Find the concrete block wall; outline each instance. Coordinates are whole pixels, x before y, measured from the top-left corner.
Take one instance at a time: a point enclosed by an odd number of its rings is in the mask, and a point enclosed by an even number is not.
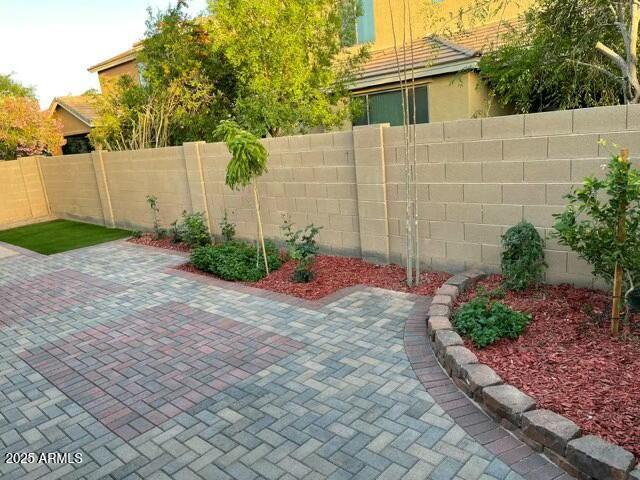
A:
[[[551,237],[554,214],[563,209],[563,196],[589,174],[602,175],[601,165],[606,163],[611,151],[628,146],[635,162],[640,156],[640,106],[616,106],[580,110],[464,120],[416,126],[417,186],[421,261],[426,268],[456,271],[478,266],[490,270],[499,270],[500,236],[510,227],[524,218],[534,224],[546,240],[549,282],[565,282],[596,287],[588,266]],[[269,155],[269,172],[258,180],[266,236],[281,239],[282,214],[288,214],[299,227],[312,223],[323,227],[319,240],[324,251],[353,255],[380,262],[402,262],[405,240],[404,132],[401,126],[375,125],[349,131],[264,139]],[[144,197],[157,195],[163,223],[167,226],[185,210],[205,212],[213,233],[217,233],[226,208],[241,238],[257,237],[252,190],[230,191],[224,183],[229,154],[224,145],[199,142],[177,147],[129,152],[94,152],[90,154],[42,158],[40,164],[52,212],[58,216],[132,228],[150,228],[152,219]],[[25,201],[15,200],[13,210],[25,209]],[[16,184],[3,190],[16,191]]]
[[[499,272],[501,235],[510,227],[524,218],[535,225],[546,242],[547,280],[551,283],[567,282],[585,286],[602,286],[592,278],[590,267],[552,237],[554,219],[552,215],[561,211],[566,203],[562,197],[589,175],[601,176],[611,154],[627,146],[636,165],[640,156],[640,106],[617,106],[568,111],[476,119],[417,126],[417,171],[422,263],[428,268],[455,271],[477,267]],[[389,223],[392,262],[401,262],[404,255],[404,231],[405,213],[403,128],[396,127],[385,130],[385,153],[388,173]]]
[[[48,206],[37,157],[24,158],[13,161],[0,162],[0,189],[2,201],[0,201],[0,228],[6,228],[35,221],[46,218],[49,214]]]

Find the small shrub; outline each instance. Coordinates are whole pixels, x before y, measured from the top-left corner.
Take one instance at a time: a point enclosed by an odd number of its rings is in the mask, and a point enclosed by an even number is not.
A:
[[[171,225],[169,232],[171,237],[172,243],[177,244],[181,242],[182,241],[180,233],[178,226],[178,222],[176,219]]]
[[[318,249],[316,238],[322,227],[316,227],[313,223],[304,228],[306,229],[294,230],[294,225],[288,216],[283,215],[283,225],[280,227],[284,234],[285,240],[289,248],[289,257],[297,262],[296,268],[292,276],[292,281],[298,283],[307,283],[311,281],[313,277],[312,268]]]
[[[532,319],[531,315],[515,311],[504,304],[493,300],[490,294],[484,292],[461,307],[454,317],[454,326],[460,334],[471,339],[477,347],[483,348],[503,338],[515,339],[519,337]]]
[[[133,238],[138,239],[142,237],[143,236],[143,232],[139,230],[135,230],[131,232],[132,239]]]
[[[222,236],[225,242],[230,242],[234,239],[236,232],[236,225],[230,221],[228,217],[227,211],[225,208],[224,217],[219,224]]]
[[[503,251],[501,257],[501,264],[505,287],[511,290],[523,290],[530,286],[542,282],[543,274],[546,267],[544,251],[544,242],[533,225],[527,221],[523,221],[507,230],[502,237],[502,243]]]
[[[166,237],[167,233],[165,229],[161,228],[160,221],[160,214],[157,197],[153,195],[147,195],[146,200],[152,212],[153,226],[153,237],[156,241]]]
[[[181,223],[177,224],[176,231],[178,239],[191,247],[202,246],[207,245],[211,243],[211,238],[203,212],[188,213],[183,211]]]
[[[260,261],[256,266],[256,259],[259,255],[259,250],[253,245],[243,242],[232,241],[221,244],[196,247],[191,254],[191,263],[198,269],[229,281],[238,281],[255,282],[267,276],[264,264]],[[279,269],[282,263],[278,249],[273,242],[265,241],[265,247],[269,264],[273,270]]]

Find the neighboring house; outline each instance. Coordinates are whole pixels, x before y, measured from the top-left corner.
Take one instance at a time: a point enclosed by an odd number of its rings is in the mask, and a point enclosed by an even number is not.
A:
[[[136,82],[140,82],[140,73],[137,58],[138,52],[143,48],[141,43],[137,42],[132,48],[115,56],[101,62],[89,68],[89,72],[98,74],[101,92],[106,93],[114,82],[120,77],[124,75],[128,75]]]
[[[93,97],[89,95],[81,95],[79,96],[66,96],[54,98],[49,108],[49,114],[54,118],[60,121],[63,127],[63,135],[66,141],[60,151],[53,153],[60,154],[89,153],[92,149],[88,137],[90,131],[97,116]]]
[[[488,91],[480,80],[477,68],[482,52],[498,45],[513,24],[519,23],[518,16],[533,2],[529,0],[514,2],[502,11],[499,18],[490,19],[482,26],[470,27],[462,34],[446,39],[429,31],[429,15],[435,14],[438,18],[454,17],[459,10],[472,4],[474,0],[408,0],[411,9],[412,29],[403,30],[404,0],[362,0],[362,13],[355,26],[357,44],[370,44],[371,57],[364,66],[352,90],[356,96],[363,98],[365,108],[362,116],[354,120],[353,125],[381,123],[402,124],[403,116],[398,69],[403,78],[415,75],[416,81],[415,99],[417,123],[445,121],[506,113],[490,102]],[[140,82],[140,71],[136,58],[143,45],[138,42],[129,50],[92,66],[88,71],[98,74],[102,92],[107,91],[111,83],[121,75],[127,75]],[[409,98],[410,117],[413,118],[413,98]],[[396,45],[390,19],[394,17]],[[434,9],[424,8],[428,1]],[[411,32],[414,39],[413,44],[409,41]],[[407,44],[406,52],[402,46],[404,40]]]

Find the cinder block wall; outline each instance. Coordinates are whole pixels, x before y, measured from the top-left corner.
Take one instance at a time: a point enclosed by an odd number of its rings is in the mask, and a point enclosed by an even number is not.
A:
[[[549,282],[569,282],[580,285],[595,285],[588,266],[551,237],[554,214],[563,208],[563,195],[590,173],[600,175],[611,150],[628,147],[635,161],[640,157],[640,106],[618,106],[570,111],[476,119],[416,126],[416,143],[421,261],[425,267],[453,271],[479,266],[491,270],[499,270],[500,238],[506,229],[524,218],[533,222],[545,239]],[[375,125],[344,132],[295,136],[263,140],[270,154],[269,172],[258,181],[266,236],[280,239],[281,214],[288,213],[298,226],[314,223],[324,227],[319,239],[324,251],[359,256],[378,262],[402,262],[405,239],[404,133],[402,127]],[[131,228],[151,228],[151,215],[145,200],[146,195],[157,195],[163,223],[167,226],[184,211],[205,211],[215,233],[226,209],[242,238],[256,238],[256,228],[251,188],[233,192],[223,184],[229,155],[224,145],[199,142],[177,147],[130,152],[94,152],[90,154],[44,158],[40,162],[52,212],[59,216]],[[599,144],[600,139],[609,141],[609,149]]]
[[[0,162],[0,229],[45,219],[49,215],[48,206],[38,164],[38,158],[24,158],[13,161]]]

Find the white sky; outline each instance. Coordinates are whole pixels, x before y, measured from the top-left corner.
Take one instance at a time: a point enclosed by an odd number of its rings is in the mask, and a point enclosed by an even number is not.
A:
[[[34,86],[42,107],[46,108],[55,96],[79,94],[91,88],[98,88],[97,74],[89,74],[87,68],[127,49],[144,35],[147,6],[164,9],[170,4],[169,0],[0,0],[0,74],[14,73],[13,78],[25,84]],[[206,10],[207,0],[190,0],[189,11],[193,14]]]

